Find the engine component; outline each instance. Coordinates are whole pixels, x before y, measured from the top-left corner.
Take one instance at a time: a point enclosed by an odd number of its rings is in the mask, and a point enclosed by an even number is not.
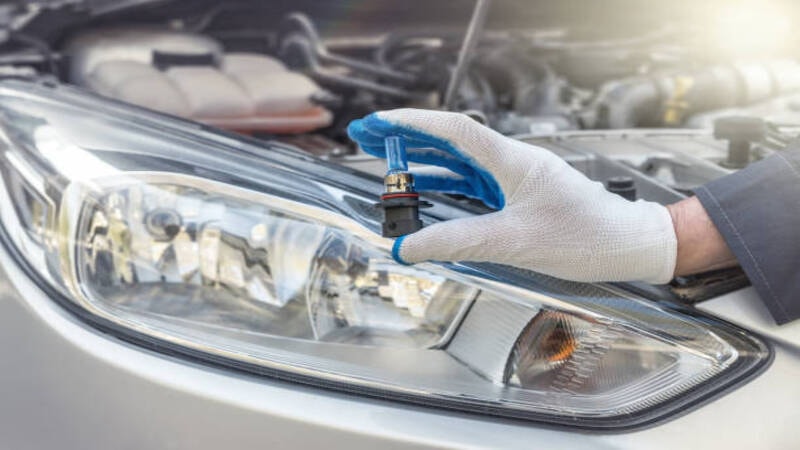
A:
[[[752,117],[726,117],[715,120],[714,127],[714,137],[720,139],[728,141],[728,149],[727,158],[719,163],[724,167],[735,169],[739,169],[745,167],[750,163],[751,157],[751,143],[763,140],[766,134],[766,127],[763,119]]]
[[[293,70],[300,70],[323,85],[364,90],[402,100],[409,100],[418,96],[409,90],[384,84],[365,78],[354,76],[350,73],[344,73],[334,67],[342,67],[349,71],[370,75],[379,78],[412,85],[415,80],[413,75],[393,70],[330,52],[321,40],[312,21],[303,13],[291,13],[283,21],[280,40],[279,55]]]
[[[247,53],[224,53],[219,43],[205,36],[173,31],[136,28],[122,29],[110,28],[78,35],[67,47],[71,62],[70,73],[71,81],[102,95],[216,126],[239,131],[262,131],[274,133],[296,133],[309,131],[329,125],[333,117],[328,110],[314,103],[313,97],[321,89],[306,76],[288,71],[280,61],[262,55]]]
[[[800,90],[800,65],[795,61],[781,60],[767,63],[716,66],[692,72],[674,73],[632,78],[608,83],[602,87],[591,111],[593,117],[585,117],[588,126],[602,128],[631,128],[645,126],[677,126],[689,121],[694,113],[753,104]]]
[[[725,144],[710,135],[709,131],[679,130],[648,131],[642,130],[610,130],[606,131],[577,131],[556,133],[550,136],[523,138],[525,142],[544,147],[560,156],[591,179],[605,184],[615,178],[628,178],[634,182],[637,198],[667,204],[681,200],[693,189],[712,180],[730,174],[731,170],[720,166],[718,162],[726,157]]]
[[[323,36],[310,16],[294,12],[259,32],[259,45],[242,45],[242,34],[223,32],[209,23],[224,7],[214,11],[203,11],[200,23],[160,20],[157,25],[127,25],[82,31],[52,51],[44,41],[38,51],[66,57],[53,59],[54,66],[66,61],[69,81],[103,95],[208,124],[259,136],[317,131],[311,152],[325,157],[355,154],[344,130],[350,121],[377,110],[410,107],[468,112],[490,127],[506,135],[545,135],[573,129],[659,127],[710,127],[717,118],[734,115],[762,116],[778,123],[800,123],[800,64],[796,59],[710,65],[676,44],[678,30],[665,30],[628,40],[593,39],[569,29],[553,32],[487,29],[467,41],[463,26],[391,30],[379,41],[358,34]],[[263,53],[225,53],[224,48]],[[655,158],[654,167],[672,163]],[[460,51],[466,42],[473,51]],[[304,139],[303,148],[312,141]]]
[[[735,267],[682,277],[676,277],[669,285],[670,291],[680,299],[683,303],[695,304],[728,292],[746,287],[750,284],[746,274],[739,267]]]
[[[338,128],[341,115],[350,120],[375,110],[407,106],[476,112],[490,126],[506,134],[517,134],[535,132],[544,133],[578,127],[570,103],[565,79],[556,76],[544,61],[526,54],[526,45],[507,35],[483,34],[478,40],[474,25],[469,41],[462,31],[446,29],[403,31],[389,34],[376,49],[374,62],[334,52],[325,45],[310,18],[304,14],[292,13],[284,19],[279,38],[278,53],[290,68],[303,72],[325,87],[341,94],[345,103],[336,110]],[[478,18],[486,12],[486,4],[475,4]],[[467,45],[472,51],[460,51],[459,46]]]
[[[610,192],[615,193],[628,200],[632,201],[636,201],[636,190],[633,178],[629,176],[616,176],[609,178],[606,182],[607,190]]]

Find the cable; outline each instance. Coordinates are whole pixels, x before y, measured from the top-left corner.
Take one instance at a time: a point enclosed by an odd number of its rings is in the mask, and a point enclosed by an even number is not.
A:
[[[49,45],[45,41],[31,36],[20,33],[15,33],[9,37],[13,41],[27,45],[39,51],[42,55],[48,65],[50,71],[53,76],[58,76],[59,69],[55,55]]]

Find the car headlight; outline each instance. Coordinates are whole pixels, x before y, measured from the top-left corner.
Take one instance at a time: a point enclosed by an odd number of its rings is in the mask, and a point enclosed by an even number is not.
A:
[[[67,89],[9,80],[0,83],[0,167],[3,179],[0,195],[3,240],[31,275],[73,311],[91,323],[137,343],[250,372],[376,396],[450,408],[597,429],[628,427],[649,423],[709,397],[759,371],[771,356],[765,343],[745,331],[696,312],[643,299],[611,286],[573,283],[493,265],[422,264],[402,267],[389,258],[391,241],[380,237],[379,216],[372,203],[381,186],[302,157],[217,134],[186,122],[104,101]]]

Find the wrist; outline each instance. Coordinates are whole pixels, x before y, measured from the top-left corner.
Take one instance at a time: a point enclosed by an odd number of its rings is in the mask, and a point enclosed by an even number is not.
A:
[[[667,209],[671,216],[677,240],[677,256],[674,276],[687,275],[735,266],[738,263],[726,243],[699,200],[695,197],[691,197],[674,204],[668,205]]]

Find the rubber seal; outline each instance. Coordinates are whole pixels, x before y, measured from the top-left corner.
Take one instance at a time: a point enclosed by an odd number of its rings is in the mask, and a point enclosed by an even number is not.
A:
[[[419,198],[419,193],[397,193],[393,194],[385,194],[381,196],[382,201],[383,200],[395,198]]]

